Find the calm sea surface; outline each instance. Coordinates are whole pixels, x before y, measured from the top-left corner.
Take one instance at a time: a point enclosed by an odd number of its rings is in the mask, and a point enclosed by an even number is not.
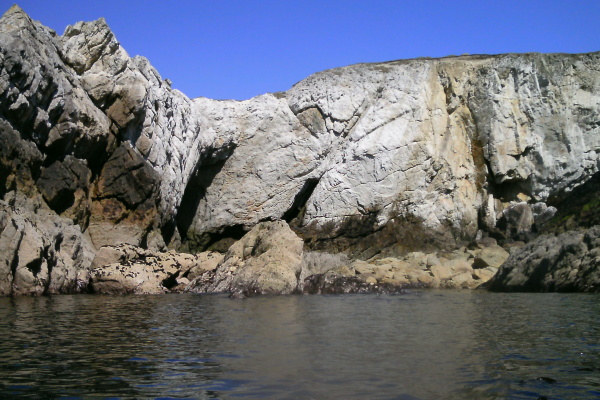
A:
[[[0,298],[0,399],[23,398],[39,399],[70,398],[153,398],[346,399],[600,399],[600,296],[579,294],[497,294],[475,291],[425,291],[394,295],[283,296],[233,300],[223,296],[203,295],[126,296],[118,297],[77,295],[34,298]]]

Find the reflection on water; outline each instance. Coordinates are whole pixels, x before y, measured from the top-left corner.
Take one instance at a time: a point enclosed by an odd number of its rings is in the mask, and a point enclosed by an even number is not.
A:
[[[503,294],[463,291],[430,291],[394,295],[287,296],[234,300],[221,296],[178,295],[164,296],[64,296],[33,298],[0,299],[0,398],[164,398],[389,399],[539,399],[583,399],[600,397],[600,307],[598,295],[526,294]]]

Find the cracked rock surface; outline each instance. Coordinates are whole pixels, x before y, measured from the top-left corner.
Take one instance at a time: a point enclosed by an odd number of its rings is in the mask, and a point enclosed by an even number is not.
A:
[[[413,251],[453,250],[484,234],[502,241],[525,240],[555,213],[566,196],[600,170],[600,53],[479,55],[360,64],[316,73],[284,92],[265,94],[245,101],[193,99],[174,89],[142,56],[130,57],[102,18],[91,22],[77,22],[58,35],[13,5],[0,20],[0,200],[7,204],[6,222],[24,209],[42,209],[72,229],[79,243],[93,253],[106,246],[126,244],[156,250],[177,249],[192,252],[214,249],[222,251],[264,221],[286,221],[309,249],[342,252],[363,260],[377,255],[400,256]],[[52,230],[18,228],[3,222],[1,233],[18,252],[22,243],[42,250],[31,269],[39,272],[21,290],[37,293],[55,289],[39,289],[51,254]],[[9,250],[3,252],[2,273],[10,295],[15,272]],[[64,252],[54,251],[56,259],[90,269],[88,264]],[[76,275],[66,274],[64,287],[78,288]],[[8,204],[18,197],[22,208]]]

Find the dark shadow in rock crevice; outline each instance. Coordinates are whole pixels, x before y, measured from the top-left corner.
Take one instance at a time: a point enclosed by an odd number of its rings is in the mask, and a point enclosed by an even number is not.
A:
[[[288,224],[292,224],[292,221],[297,222],[293,225],[297,225],[302,218],[302,215],[308,201],[312,195],[317,186],[319,182],[319,178],[310,178],[305,181],[302,187],[295,197],[291,207],[283,214],[282,219],[288,223]]]
[[[228,143],[220,147],[207,150],[200,158],[197,164],[194,172],[191,176],[187,184],[180,204],[175,217],[175,224],[181,236],[182,243],[188,242],[186,247],[190,247],[196,249],[205,248],[216,241],[211,239],[207,241],[205,239],[212,235],[204,232],[189,232],[192,226],[200,203],[205,196],[207,190],[211,185],[216,176],[221,172],[226,162],[233,154],[237,146],[235,143]],[[174,233],[175,229],[172,227],[166,229],[163,233],[163,239],[168,243]],[[165,233],[171,237],[165,237]],[[200,236],[204,239],[199,241]]]
[[[184,192],[181,203],[178,209],[176,217],[176,225],[183,240],[187,239],[189,230],[193,222],[200,202],[206,194],[206,191],[216,176],[221,172],[226,160],[220,160],[213,164],[198,167],[196,171],[191,177]]]
[[[178,285],[177,279],[180,273],[180,271],[178,271],[173,274],[171,274],[161,282],[164,287],[169,290]]]
[[[249,231],[250,227],[242,224],[223,227],[215,231],[196,234],[192,233],[187,239],[184,247],[185,251],[196,252],[207,251],[215,251],[223,253],[227,252],[230,246],[240,239]]]

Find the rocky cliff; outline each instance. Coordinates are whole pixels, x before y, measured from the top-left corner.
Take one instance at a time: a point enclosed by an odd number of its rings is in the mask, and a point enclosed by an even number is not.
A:
[[[344,251],[356,258],[403,254],[417,250],[450,250],[487,234],[502,242],[522,238],[552,216],[567,194],[600,170],[600,54],[517,54],[420,59],[356,65],[316,73],[282,93],[267,94],[244,101],[220,101],[203,98],[190,99],[170,86],[144,57],[129,57],[103,19],[69,25],[62,36],[32,20],[15,5],[0,20],[0,242],[4,243],[0,257],[0,293],[56,293],[83,290],[95,254],[101,247],[125,243],[162,251],[168,248],[192,251],[211,249],[224,251],[253,227],[263,221],[286,221],[311,250]],[[17,284],[26,275],[27,285]]]

